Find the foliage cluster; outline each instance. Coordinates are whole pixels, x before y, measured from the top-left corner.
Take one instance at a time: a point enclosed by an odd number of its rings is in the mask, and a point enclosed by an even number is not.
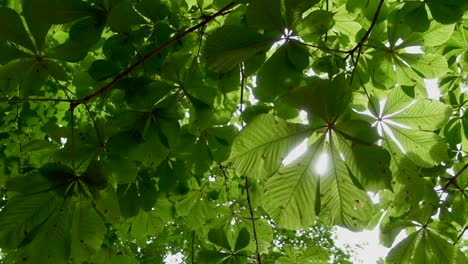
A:
[[[381,244],[392,248],[385,261],[389,263],[468,263],[464,233],[468,227],[467,189],[468,185],[468,94],[468,38],[467,1],[451,0],[404,1],[388,0],[133,0],[1,0],[0,5],[0,244],[4,263],[161,263],[168,252],[183,252],[186,263],[346,263],[349,256],[334,246],[329,227],[337,225],[356,231],[381,225]],[[429,96],[426,83],[430,78],[438,81],[440,96]],[[401,243],[391,245],[402,229],[409,235]],[[290,155],[298,145],[305,152],[294,160]],[[373,205],[368,192],[379,193],[380,201]]]

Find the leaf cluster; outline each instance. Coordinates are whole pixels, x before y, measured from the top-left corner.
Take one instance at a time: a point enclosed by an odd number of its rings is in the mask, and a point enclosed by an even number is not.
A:
[[[332,227],[337,225],[356,231],[381,226],[381,244],[391,248],[385,263],[468,263],[466,248],[468,168],[467,17],[468,6],[465,1],[449,0],[406,1],[314,0],[261,0],[239,1],[213,0],[0,0],[0,259],[5,263],[162,263],[167,255],[181,253],[186,263],[349,263],[349,254],[333,244]],[[408,234],[400,243],[394,243],[399,232]],[[372,202],[369,194],[378,194],[379,202]],[[437,82],[437,89],[431,88],[429,82]]]

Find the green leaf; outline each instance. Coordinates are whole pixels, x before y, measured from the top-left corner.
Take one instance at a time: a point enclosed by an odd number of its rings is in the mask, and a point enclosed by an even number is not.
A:
[[[155,0],[142,0],[139,7],[140,12],[144,15],[149,18],[154,22],[157,22],[163,19],[168,16],[169,11],[166,5],[159,0],[153,1]]]
[[[422,75],[427,78],[434,78],[442,76],[448,71],[447,62],[443,56],[434,54],[425,54],[421,55],[417,54],[399,54],[399,57],[405,61],[405,62],[410,64],[411,68]]]
[[[335,130],[341,135],[345,138],[354,142],[364,144],[372,144],[376,142],[379,138],[379,136],[376,129],[372,127],[369,123],[362,120],[356,119],[350,119],[352,120],[347,120],[343,122],[336,123]]]
[[[111,173],[118,184],[124,184],[133,183],[136,179],[138,172],[138,168],[135,164],[135,162],[123,159],[113,159],[106,162],[106,166],[105,166],[109,173]]]
[[[320,200],[316,197],[319,191],[319,176],[315,171],[321,152],[323,138],[318,140],[308,148],[306,153],[297,160],[290,164],[282,167],[271,177],[267,181],[265,185],[265,191],[263,201],[263,206],[268,214],[274,219],[276,224],[281,227],[291,229],[305,228],[310,226],[315,219],[316,203]]]
[[[258,73],[257,80],[257,86],[254,90],[254,95],[263,101],[274,101],[277,97],[285,94],[290,89],[299,85],[303,73],[296,69],[296,65],[301,66],[305,66],[308,64],[296,59],[301,56],[307,58],[308,54],[305,50],[296,48],[288,48],[289,44],[287,44],[279,48],[265,63]],[[287,50],[292,50],[296,54],[291,54],[295,60],[291,60]]]
[[[62,60],[72,62],[77,62],[85,58],[90,48],[100,39],[101,35],[104,25],[102,21],[99,21],[99,17],[87,17],[77,22],[72,25],[69,31],[69,39],[64,43],[49,49],[45,56],[50,58]]]
[[[454,23],[458,21],[462,18],[464,10],[462,8],[464,5],[463,1],[451,0],[428,0],[426,3],[428,6],[434,19],[440,23],[445,24],[449,24]],[[466,8],[466,3],[465,6]]]
[[[264,29],[275,30],[282,33],[285,28],[281,13],[282,5],[282,0],[254,0],[249,3],[247,8],[246,13],[247,20],[249,24]]]
[[[101,218],[98,213],[94,208],[91,201],[83,199],[76,203],[74,207],[71,229],[71,254],[76,260],[85,259],[99,249],[103,241],[106,230],[106,228]]]
[[[24,52],[9,44],[5,42],[0,42],[0,64],[6,64],[11,61],[14,60],[23,58],[28,57],[32,57],[32,55]]]
[[[296,23],[297,23],[302,20],[302,14],[310,8],[316,4],[320,2],[320,0],[313,0],[309,1],[301,0],[289,0],[285,1],[283,0],[284,9],[284,15],[286,23],[287,28],[291,29],[295,27]]]
[[[439,164],[439,163],[448,159],[446,145],[443,139],[434,133],[400,128],[392,125],[392,131],[396,139],[402,146],[408,158],[418,165],[424,167],[432,167]]]
[[[408,26],[411,27],[414,31],[418,32],[422,32],[426,31],[429,27],[430,23],[427,12],[425,8],[425,3],[423,2],[406,2],[402,8],[402,12],[404,15],[405,20]]]
[[[390,160],[390,156],[386,150],[375,145],[349,144],[342,140],[339,140],[338,143],[343,154],[346,158],[346,164],[353,175],[366,190],[372,191],[376,191],[384,189],[391,189],[391,173],[389,169]]]
[[[429,29],[422,33],[423,44],[427,46],[437,46],[447,42],[450,38],[451,37],[453,32],[454,32],[455,25],[454,24],[450,24],[446,25],[435,22],[431,22],[430,27]]]
[[[321,36],[325,34],[332,28],[336,21],[333,19],[334,13],[328,11],[322,10],[315,10],[297,24],[296,29],[298,35],[302,38],[307,41],[314,41],[318,40]]]
[[[45,40],[46,35],[52,24],[63,24],[91,15],[91,9],[86,2],[78,0],[70,0],[66,1],[54,0],[25,0],[23,3],[23,14],[27,23],[29,30],[34,37],[37,50],[42,50]]]
[[[327,156],[324,160],[323,165],[322,172],[320,176],[320,198],[321,202],[320,217],[331,224],[335,224],[340,225],[355,231],[365,229],[372,216],[372,211],[371,202],[366,192],[355,185],[353,181],[353,176],[346,166],[339,153],[331,146],[330,149],[325,152]]]
[[[348,106],[351,100],[351,90],[347,81],[343,75],[339,75],[331,80],[316,78],[312,78],[309,82],[307,86],[303,86],[290,90],[285,97],[285,101],[296,108],[304,108],[313,114],[316,115],[326,122],[335,122],[338,116],[344,113]]]
[[[451,114],[451,109],[441,102],[437,101],[427,100],[419,100],[414,103],[407,106],[404,111],[399,111],[395,113],[386,112],[384,118],[389,118],[393,121],[407,126],[415,129],[424,130],[435,130],[445,125],[449,118]]]
[[[52,261],[56,263],[63,263],[70,255],[70,239],[71,217],[71,212],[69,206],[70,202],[66,201],[61,205],[59,209],[54,211],[52,215],[43,223],[32,241],[24,247],[20,249],[19,256],[21,256],[21,261],[28,260],[39,263],[46,263]]]
[[[10,198],[5,208],[0,213],[0,224],[2,228],[0,231],[0,244],[2,248],[11,249],[17,248],[24,240],[29,239],[34,235],[33,230],[45,221],[60,204],[60,200],[58,196],[52,192],[41,192],[28,196],[17,196]]]
[[[386,262],[393,264],[396,264],[411,263],[412,252],[414,249],[420,234],[418,233],[412,233],[393,248],[390,251],[387,257],[386,258]]]
[[[113,31],[121,33],[128,33],[132,31],[132,26],[142,24],[146,21],[134,10],[132,5],[130,1],[126,0],[118,1],[117,4],[112,8],[108,14],[107,23]]]
[[[209,69],[216,72],[229,72],[240,63],[248,59],[258,53],[269,48],[276,37],[258,33],[258,32],[253,29],[245,27],[235,26],[228,25],[230,26],[224,26],[211,33],[207,39],[205,44],[204,51],[205,56]]]
[[[4,40],[13,42],[26,48],[32,51],[35,50],[34,46],[27,32],[26,31],[22,21],[18,14],[13,10],[9,8],[4,7],[0,7],[0,24],[5,25],[0,28],[0,41],[4,41]]]
[[[88,70],[88,72],[91,76],[94,79],[98,81],[102,81],[118,74],[121,70],[119,66],[115,63],[111,61],[105,60],[97,60],[93,62]]]
[[[234,252],[238,252],[238,251],[247,247],[250,241],[250,234],[247,230],[247,228],[243,227],[239,232],[236,241],[234,249]]]
[[[231,154],[228,160],[234,164],[239,173],[253,177],[263,178],[269,176],[280,168],[282,162],[290,150],[306,137],[296,124],[292,124],[271,115],[260,115],[243,130],[234,141],[232,147]]]
[[[222,228],[218,228],[216,229],[210,229],[208,233],[208,240],[214,244],[215,244],[229,251],[231,251],[231,246],[227,238],[225,230],[221,229]]]

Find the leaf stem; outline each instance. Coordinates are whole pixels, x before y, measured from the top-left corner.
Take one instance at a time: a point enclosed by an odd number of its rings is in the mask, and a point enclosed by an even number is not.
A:
[[[248,178],[249,177],[245,176],[245,185],[246,189],[247,199],[249,210],[250,215],[252,222],[253,233],[255,242],[256,250],[256,255],[257,263],[260,264],[262,263],[261,256],[259,252],[258,239],[256,229],[255,219],[251,201]]]

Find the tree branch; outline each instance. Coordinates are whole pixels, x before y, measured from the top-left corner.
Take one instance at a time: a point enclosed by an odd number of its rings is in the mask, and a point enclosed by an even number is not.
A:
[[[195,248],[195,242],[194,244],[195,238],[195,231],[192,231],[191,247],[191,258],[192,264],[196,263],[195,262],[195,252],[194,254]]]
[[[456,245],[460,240],[461,239],[468,228],[468,226],[465,226],[461,233],[459,234],[456,240],[457,241],[454,241],[453,245]]]
[[[351,76],[350,84],[353,81],[355,72],[357,68],[362,50],[362,48],[365,42],[368,38],[373,29],[373,28],[376,24],[382,7],[385,0],[380,0],[379,4],[370,26],[358,44],[351,50],[349,52],[345,59],[349,56],[351,55],[352,56],[357,49],[358,52],[354,66]]]
[[[464,192],[464,190],[459,187],[456,181],[457,181],[457,179],[468,167],[468,163],[467,163],[452,177],[450,179],[444,186],[443,189],[446,190],[451,185],[455,185],[463,194]]]
[[[203,21],[196,25],[177,35],[176,36],[155,49],[141,59],[124,70],[119,74],[115,77],[108,83],[99,89],[81,99],[75,100],[70,104],[74,107],[87,102],[96,97],[101,95],[105,92],[113,87],[115,83],[116,83],[134,70],[139,66],[143,64],[154,56],[183,38],[187,35],[202,27],[203,27],[215,18],[219,16],[225,15],[227,11],[234,7],[238,3],[232,2],[214,14],[206,17]]]
[[[255,219],[251,201],[250,193],[249,188],[249,183],[248,178],[249,177],[245,176],[246,180],[245,179],[245,184],[247,196],[247,200],[249,209],[250,215],[252,222],[253,233],[255,242],[256,250],[256,254],[257,264],[261,264],[262,262],[261,257],[259,251],[258,241],[256,229]]]

